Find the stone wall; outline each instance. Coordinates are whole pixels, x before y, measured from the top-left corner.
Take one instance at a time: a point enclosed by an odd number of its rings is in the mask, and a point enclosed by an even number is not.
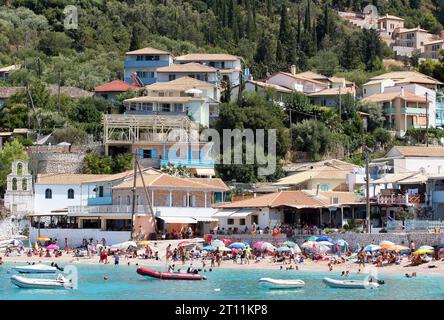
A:
[[[354,247],[358,245],[358,244],[362,246],[370,244],[379,244],[381,241],[386,240],[391,241],[397,244],[408,246],[411,240],[415,243],[417,247],[424,245],[439,245],[444,241],[443,234],[429,233],[381,233],[377,234],[355,233],[332,233],[325,236],[332,238],[334,240],[343,239],[348,242],[350,246]],[[300,245],[303,243],[308,236],[306,235],[297,235],[293,236],[293,240]]]
[[[82,173],[84,168],[83,162],[85,157],[85,153],[71,153],[37,152],[29,152],[29,165],[34,175],[35,174],[52,174],[75,173]]]
[[[238,234],[234,235],[213,235],[213,239],[230,239],[234,242],[244,242],[253,243],[257,241],[262,241],[269,242],[273,244],[281,243],[286,241],[287,239],[286,235],[281,235],[274,237],[273,238],[271,234],[259,234],[255,235],[247,234]]]

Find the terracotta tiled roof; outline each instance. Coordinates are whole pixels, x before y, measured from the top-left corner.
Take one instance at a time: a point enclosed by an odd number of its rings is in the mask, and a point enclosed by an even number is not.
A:
[[[154,102],[175,103],[183,103],[191,101],[206,100],[203,98],[198,98],[187,96],[173,97],[169,97],[147,96],[143,96],[141,97],[137,97],[129,99],[124,100],[125,103],[136,102]]]
[[[436,44],[440,43],[444,43],[444,40],[434,40],[436,41],[432,41],[430,42],[424,43],[424,46]]]
[[[404,21],[404,19],[400,17],[392,15],[387,14],[384,16],[380,17],[378,21],[383,20],[389,19],[391,20],[395,20]]]
[[[354,95],[355,93],[355,88],[353,87],[345,87],[347,88],[342,88],[339,90],[339,88],[330,88],[308,94],[306,95],[309,96],[313,97],[320,96],[335,96],[339,95],[339,91],[340,91],[341,95],[351,94]]]
[[[125,82],[121,80],[115,80],[108,83],[95,87],[95,92],[125,92],[129,90],[136,91],[138,91],[142,88]]]
[[[311,71],[308,71],[304,72],[298,73],[295,75],[310,79],[315,80],[319,80],[317,81],[324,80],[329,80],[329,78],[328,77],[321,74],[318,74],[314,72]]]
[[[386,93],[374,94],[365,98],[360,101],[364,103],[369,102],[380,102],[391,101],[395,99],[396,98],[400,98],[406,101],[413,102],[426,103],[426,99],[425,97],[416,95],[410,92],[404,92],[404,95],[401,94],[401,92],[390,92]]]
[[[63,185],[72,185],[86,183],[91,181],[95,181],[95,179],[102,178],[109,175],[85,174],[42,174],[37,176],[37,180],[36,184],[40,184]]]
[[[316,194],[317,190],[303,190],[303,192],[313,197],[327,206],[336,204],[331,203],[332,198],[338,198],[338,204],[351,204],[359,202],[362,198],[363,197],[358,195],[353,192],[328,191],[319,191],[317,196]]]
[[[147,48],[138,49],[133,51],[126,52],[126,55],[133,55],[152,54],[157,55],[155,54],[162,55],[170,55],[170,53],[165,51],[149,47],[145,47]]]
[[[321,82],[316,80],[304,77],[297,74],[296,75],[291,73],[285,72],[278,72],[292,78],[299,80],[301,80],[311,82],[317,84],[326,86],[327,84],[325,82]],[[270,77],[271,78],[273,75]]]
[[[214,84],[189,77],[185,76],[187,77],[183,77],[167,82],[158,82],[144,87],[148,90],[163,91],[184,91],[193,88],[212,88],[216,87]]]
[[[387,79],[391,79],[397,83],[404,83],[408,82],[415,83],[438,84],[443,84],[443,83],[431,77],[421,73],[413,71],[397,71],[391,72],[386,73],[370,78],[370,81],[377,80]]]
[[[185,64],[177,64],[169,66],[163,67],[158,68],[157,71],[158,73],[167,72],[178,72],[176,73],[185,72],[217,72],[217,69],[212,67],[197,63],[187,63]]]
[[[227,54],[222,54],[200,53],[191,53],[189,54],[188,54],[176,57],[175,61],[234,61],[239,59],[239,57],[233,55]]]
[[[172,176],[163,173],[161,174],[156,174],[144,176],[145,186],[152,188],[157,188],[161,189],[168,188],[172,188],[190,190],[196,190],[219,191],[227,191],[228,187],[221,181],[208,183],[206,178],[200,179],[197,178],[193,179],[176,177]],[[125,189],[132,188],[133,184],[133,180],[127,180],[118,185],[113,188],[118,189]],[[139,175],[136,181],[136,187],[143,187],[143,183]],[[213,180],[221,180],[216,178]]]
[[[280,191],[282,192],[273,193],[244,200],[223,204],[217,207],[222,209],[227,208],[248,208],[269,207],[271,208],[283,206],[297,207],[301,208],[306,207],[322,207],[324,204],[321,202],[308,195],[302,191]]]
[[[289,89],[278,85],[264,82],[251,80],[247,80],[246,82],[248,82],[263,88],[270,88],[274,89],[279,92],[286,93],[290,93],[293,91]]]
[[[395,150],[397,151],[402,155],[408,157],[444,157],[444,148],[442,147],[438,147],[412,146],[396,146],[391,150]]]

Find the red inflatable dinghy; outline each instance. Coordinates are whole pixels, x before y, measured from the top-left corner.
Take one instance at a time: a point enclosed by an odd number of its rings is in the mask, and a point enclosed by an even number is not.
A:
[[[147,276],[164,280],[206,280],[206,277],[202,275],[198,274],[186,273],[179,273],[161,272],[146,268],[137,268],[137,273],[144,276]]]

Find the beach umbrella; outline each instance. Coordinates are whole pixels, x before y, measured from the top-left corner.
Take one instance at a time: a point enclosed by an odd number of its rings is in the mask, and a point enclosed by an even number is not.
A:
[[[392,246],[396,245],[394,243],[390,241],[385,240],[383,241],[382,241],[378,244],[381,246]]]
[[[317,242],[324,241],[332,242],[334,241],[330,238],[325,236],[322,236],[316,239]]]
[[[364,249],[364,251],[368,252],[372,252],[377,251],[383,249],[380,246],[371,244],[367,246]]]
[[[225,252],[229,252],[232,250],[230,248],[224,247],[219,247],[219,249],[218,247],[219,251]]]
[[[324,245],[321,245],[317,247],[316,250],[320,252],[330,251],[332,249],[328,246]]]
[[[413,253],[413,254],[418,255],[429,254],[434,252],[434,250],[430,250],[425,249],[421,250],[417,250],[414,252]]]
[[[126,250],[130,247],[137,247],[137,246],[136,242],[132,241],[128,241],[124,242],[115,244],[110,247],[111,250]]]
[[[136,243],[138,244],[136,245],[143,247],[150,246],[152,243],[149,241],[140,241]]]
[[[332,242],[326,241],[320,241],[316,243],[318,244],[317,245],[333,246],[334,244]]]
[[[348,242],[342,239],[339,239],[335,241],[335,243],[342,247],[348,246]]]
[[[217,248],[213,246],[209,245],[204,247],[203,246],[203,250],[210,251],[215,251]]]
[[[297,244],[294,242],[290,241],[286,241],[282,244],[289,247],[293,247]]]
[[[293,246],[294,253],[301,253],[302,251],[298,245],[296,243],[294,247]]]
[[[51,244],[47,246],[46,249],[49,250],[58,250],[59,248],[59,246],[55,244]]]
[[[316,244],[318,244],[314,241],[308,241],[304,242],[301,246],[303,248],[312,249],[310,248],[316,247]]]
[[[418,250],[433,250],[435,249],[431,246],[424,245],[424,246],[419,247]]]
[[[19,246],[19,245],[23,246],[23,242],[21,240],[13,239],[10,243],[10,245],[15,246]]]
[[[206,241],[205,239],[201,238],[196,238],[192,239],[194,241],[192,242],[198,243],[202,243]]]
[[[396,245],[392,247],[391,250],[396,251],[402,251],[409,250],[409,248],[405,246],[400,245]]]
[[[41,236],[37,238],[36,239],[36,240],[41,241],[49,241],[50,239],[50,238],[42,236]]]
[[[261,247],[265,242],[263,241],[258,241],[254,243],[253,243],[252,247],[255,248],[260,249]]]
[[[316,241],[317,239],[317,237],[315,236],[310,236],[306,238],[306,241]]]
[[[225,238],[221,240],[224,244],[226,246],[232,243],[232,240],[230,239]]]
[[[216,239],[217,240],[213,240],[211,243],[212,246],[219,247],[225,247],[225,245],[223,241]]]
[[[237,254],[239,253],[237,249],[236,248],[232,248],[230,249],[232,253]]]
[[[277,247],[277,251],[282,252],[292,251],[291,250],[288,246],[282,246],[278,248]]]
[[[266,251],[273,251],[275,248],[271,243],[267,242],[263,242],[260,248],[261,250]]]
[[[242,249],[246,247],[247,246],[243,243],[239,242],[237,242],[230,244],[228,247],[228,248],[233,249],[233,248],[236,249]]]
[[[181,242],[180,243],[179,241],[178,246],[189,246],[194,244],[189,241],[183,241]]]

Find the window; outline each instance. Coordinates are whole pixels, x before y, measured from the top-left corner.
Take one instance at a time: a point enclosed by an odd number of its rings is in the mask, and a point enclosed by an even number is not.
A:
[[[45,199],[52,199],[52,190],[50,189],[46,189],[45,192]]]
[[[364,94],[368,93],[367,92],[366,88],[363,89]]]
[[[157,150],[155,149],[143,149],[142,154],[142,158],[145,159],[149,159],[156,158],[157,156]]]
[[[128,206],[131,205],[131,199],[129,195],[127,197],[127,204]]]
[[[174,110],[174,112],[183,112],[183,104],[174,104],[173,108]]]
[[[68,189],[68,192],[67,193],[68,199],[74,199],[74,190],[72,189]]]
[[[98,197],[103,197],[104,195],[104,188],[103,186],[99,186],[98,191]]]
[[[321,184],[320,187],[320,191],[329,191],[329,185],[327,184]]]
[[[136,195],[136,205],[140,205],[140,195]]]
[[[12,190],[15,190],[13,191],[17,190],[17,180],[18,179],[14,178],[12,180]]]
[[[233,225],[234,223],[234,219],[227,219],[227,224],[229,225]]]
[[[163,104],[162,107],[161,111],[164,112],[170,112],[171,110],[171,105],[169,104]]]
[[[141,110],[144,111],[153,111],[153,104],[151,103],[142,103],[141,106]]]
[[[240,220],[239,225],[245,225],[246,223],[246,219],[243,218],[239,220],[239,222]]]
[[[176,79],[176,76],[174,74],[170,74],[169,77],[169,81],[172,81]]]
[[[252,215],[251,218],[251,222],[254,223],[258,224],[258,216],[256,215]]]

